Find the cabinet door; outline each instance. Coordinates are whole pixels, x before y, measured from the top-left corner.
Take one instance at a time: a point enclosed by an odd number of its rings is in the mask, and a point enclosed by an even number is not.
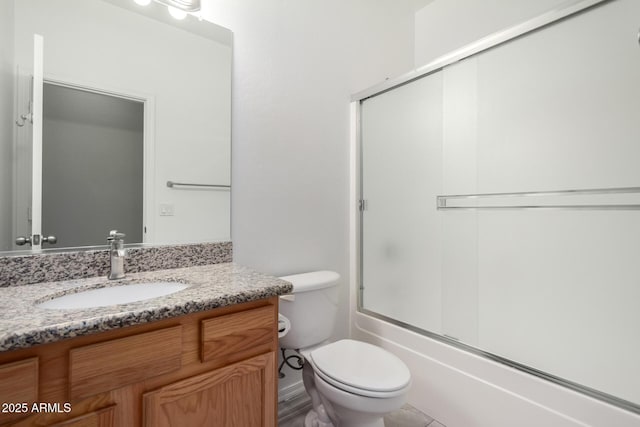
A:
[[[38,371],[39,364],[37,356],[30,358],[0,365],[0,406],[0,425],[15,419],[23,418],[28,415],[32,404],[38,401],[38,380],[39,376]]]
[[[179,426],[254,427],[276,427],[276,405],[275,352],[270,352],[221,368],[176,382],[144,394],[143,398],[144,412],[143,425],[150,427]]]
[[[60,418],[60,413],[38,413],[14,423],[8,424],[2,424],[3,426],[8,425],[15,427],[31,427],[36,426],[59,427],[115,427],[115,413],[116,405],[110,405],[110,406],[92,411],[63,421],[51,421]]]
[[[94,411],[65,421],[50,425],[49,427],[110,427],[114,426],[114,415],[115,405]]]

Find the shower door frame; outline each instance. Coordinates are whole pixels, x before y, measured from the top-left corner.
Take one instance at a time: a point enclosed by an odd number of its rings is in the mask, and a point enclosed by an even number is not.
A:
[[[361,115],[363,101],[392,90],[421,78],[440,71],[449,65],[531,33],[553,24],[614,0],[576,0],[562,8],[556,9],[502,31],[495,33],[438,58],[431,62],[410,72],[377,85],[355,94],[351,97],[352,145],[352,193],[355,197],[352,207],[353,228],[355,234],[351,249],[355,255],[355,263],[351,272],[357,287],[356,292],[357,312],[405,329],[529,374],[634,413],[640,414],[640,405],[583,385],[545,372],[486,351],[453,338],[427,330],[367,309],[363,305],[364,284],[363,279],[363,216],[367,203],[363,196],[363,180],[362,169],[363,161]]]

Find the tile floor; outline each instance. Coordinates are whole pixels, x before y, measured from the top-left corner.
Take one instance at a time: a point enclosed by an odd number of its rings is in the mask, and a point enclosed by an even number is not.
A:
[[[403,408],[388,415],[384,418],[385,427],[446,427],[432,418],[426,415],[409,405],[405,405]],[[302,395],[290,400],[278,404],[279,420],[278,427],[303,427],[306,414],[311,407],[309,399],[307,395]]]

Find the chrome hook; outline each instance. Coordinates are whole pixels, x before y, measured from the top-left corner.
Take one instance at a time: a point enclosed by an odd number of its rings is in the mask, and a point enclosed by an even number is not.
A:
[[[19,119],[15,121],[16,125],[20,127],[23,127],[26,123],[27,121],[31,121],[30,114],[22,114]],[[21,123],[20,121],[21,119]]]

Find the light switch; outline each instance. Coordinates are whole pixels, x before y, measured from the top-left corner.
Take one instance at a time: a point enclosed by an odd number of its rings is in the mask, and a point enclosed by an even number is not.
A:
[[[160,204],[160,216],[173,216],[174,214],[174,205],[172,204]]]

